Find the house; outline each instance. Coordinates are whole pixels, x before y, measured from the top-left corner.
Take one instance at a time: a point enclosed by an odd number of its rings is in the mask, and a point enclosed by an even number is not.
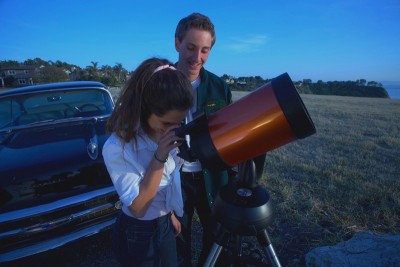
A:
[[[229,77],[230,78],[226,78],[225,81],[227,84],[234,84],[234,82],[235,82],[233,78]]]
[[[244,79],[242,80],[237,80],[237,82],[236,83],[240,85],[246,85],[247,83]]]
[[[33,77],[35,77],[38,68],[36,66],[30,65],[21,65],[17,66],[1,66],[0,69],[0,87],[18,87],[30,85],[33,85]]]

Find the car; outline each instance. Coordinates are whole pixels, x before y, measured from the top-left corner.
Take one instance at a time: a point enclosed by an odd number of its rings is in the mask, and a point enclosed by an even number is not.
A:
[[[12,261],[49,250],[97,233],[109,229],[115,221],[120,202],[102,158],[102,147],[108,136],[105,126],[114,108],[114,101],[107,87],[100,82],[81,81],[77,82],[64,82],[30,86],[0,91],[0,263]]]

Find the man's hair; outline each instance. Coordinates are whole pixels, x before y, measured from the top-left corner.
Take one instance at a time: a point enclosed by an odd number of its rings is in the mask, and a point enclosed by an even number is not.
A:
[[[177,38],[181,43],[184,38],[185,38],[186,34],[189,29],[193,28],[210,32],[210,33],[212,37],[212,42],[211,47],[213,46],[216,40],[216,36],[214,26],[210,19],[206,16],[199,13],[192,13],[192,14],[186,17],[181,19],[178,24],[175,33],[175,38]]]

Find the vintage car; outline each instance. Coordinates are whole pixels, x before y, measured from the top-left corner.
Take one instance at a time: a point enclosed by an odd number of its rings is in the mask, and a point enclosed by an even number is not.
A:
[[[104,84],[96,82],[62,82],[11,89],[0,92],[0,263],[7,262],[49,250],[109,228],[114,223],[118,202],[118,198],[104,164],[101,151],[108,136],[105,130],[105,125],[114,107],[112,96]]]

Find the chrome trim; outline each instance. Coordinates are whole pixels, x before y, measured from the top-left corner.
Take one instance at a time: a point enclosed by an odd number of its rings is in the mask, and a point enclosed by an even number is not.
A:
[[[97,134],[94,134],[90,139],[88,144],[87,147],[87,152],[89,156],[92,160],[96,160],[98,156],[99,149],[97,148],[99,147],[98,142]]]
[[[113,193],[117,194],[113,186],[108,187],[75,196],[59,200],[54,202],[33,207],[4,213],[0,214],[0,223],[14,220],[26,217],[30,217],[44,213],[43,211],[49,212],[67,206],[72,203],[74,204],[84,202],[98,197],[104,195],[108,194]]]
[[[102,120],[107,119],[112,115],[108,114],[105,114],[107,115],[95,115],[84,117],[76,117],[66,118],[54,120],[40,121],[29,124],[19,125],[15,125],[7,127],[2,128],[0,129],[0,133],[5,131],[8,135],[16,130],[32,129],[31,128],[46,126],[53,125],[60,125],[75,122],[73,123],[82,124],[88,121],[93,121],[93,123],[97,123],[98,120]]]
[[[100,212],[107,209],[114,208],[114,205],[110,203],[107,203],[100,206],[81,211],[81,212],[70,214],[72,215],[62,217],[57,219],[46,221],[45,222],[17,229],[2,233],[0,233],[0,238],[6,238],[17,235],[23,235],[34,234],[51,230],[72,222],[81,218],[88,215]]]
[[[64,245],[75,240],[93,235],[98,233],[111,227],[115,221],[115,217],[114,219],[86,228],[76,232],[73,232],[67,235],[62,236],[49,240],[34,244],[34,245],[17,249],[9,252],[3,253],[0,252],[0,262],[6,262],[33,255],[39,253],[47,251]]]

